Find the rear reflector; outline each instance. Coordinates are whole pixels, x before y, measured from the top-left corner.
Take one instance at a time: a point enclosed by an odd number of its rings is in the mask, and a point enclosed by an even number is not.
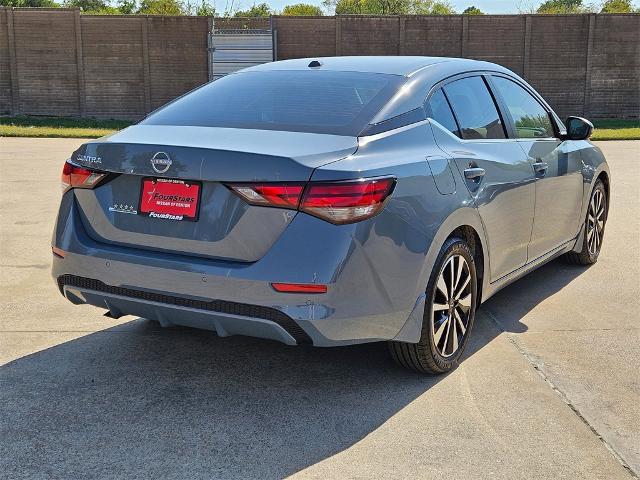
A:
[[[327,293],[327,286],[318,284],[303,284],[281,283],[271,283],[272,287],[278,292],[293,293]]]
[[[94,188],[106,175],[106,173],[87,169],[74,164],[69,161],[67,161],[64,165],[61,177],[61,184],[63,192],[64,192],[70,188]]]
[[[52,249],[52,253],[56,256],[61,258],[65,258],[66,252],[63,250],[57,247],[53,246]]]
[[[352,181],[345,181],[325,183],[289,184],[272,184],[268,183],[244,184],[232,184],[227,186],[250,204],[300,210],[335,224],[343,224],[356,222],[372,217],[381,211],[384,207],[385,202],[394,189],[396,182],[395,178],[375,178]]]

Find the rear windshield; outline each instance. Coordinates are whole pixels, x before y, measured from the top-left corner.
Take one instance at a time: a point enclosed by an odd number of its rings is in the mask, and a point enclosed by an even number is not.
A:
[[[152,125],[203,126],[276,130],[357,136],[406,79],[402,76],[357,72],[311,71],[278,71],[248,72],[233,74],[207,84],[160,109],[140,123]]]

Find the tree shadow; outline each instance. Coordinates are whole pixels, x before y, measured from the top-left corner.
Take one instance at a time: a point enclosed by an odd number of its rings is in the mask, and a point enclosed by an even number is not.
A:
[[[102,477],[239,478],[282,478],[333,455],[359,441],[447,376],[429,377],[404,371],[389,361],[384,343],[326,349],[284,346],[278,343],[242,337],[218,338],[211,332],[180,328],[163,329],[153,322],[137,319],[126,324],[89,335],[10,362],[0,369],[0,471],[9,478],[44,476],[58,478]],[[557,272],[557,267],[547,266],[538,275],[545,279],[544,286],[522,292],[533,279],[521,280],[491,300],[492,308],[507,301],[510,309],[499,322],[507,332],[527,329],[517,321],[518,316],[577,276]],[[469,357],[493,340],[500,332],[481,310],[464,357]]]

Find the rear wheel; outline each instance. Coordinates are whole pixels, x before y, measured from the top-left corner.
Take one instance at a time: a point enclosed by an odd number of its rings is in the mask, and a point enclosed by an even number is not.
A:
[[[594,264],[597,260],[601,249],[608,212],[608,208],[606,192],[603,182],[599,179],[595,185],[591,194],[584,225],[584,231],[582,247],[580,252],[571,251],[566,254],[567,261],[572,264],[583,265]]]
[[[423,373],[440,374],[451,370],[457,363],[467,343],[474,321],[476,304],[477,284],[475,264],[469,247],[461,238],[450,238],[443,246],[430,277],[426,292],[426,300],[421,337],[417,344],[389,341],[389,347],[392,358],[399,364],[406,368]]]

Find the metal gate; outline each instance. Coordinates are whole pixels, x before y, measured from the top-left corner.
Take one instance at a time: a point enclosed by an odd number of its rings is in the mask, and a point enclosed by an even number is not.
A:
[[[209,80],[215,80],[228,74],[247,67],[273,61],[274,59],[272,29],[232,29],[216,30],[214,25],[213,31],[209,33],[208,43],[209,57]]]

